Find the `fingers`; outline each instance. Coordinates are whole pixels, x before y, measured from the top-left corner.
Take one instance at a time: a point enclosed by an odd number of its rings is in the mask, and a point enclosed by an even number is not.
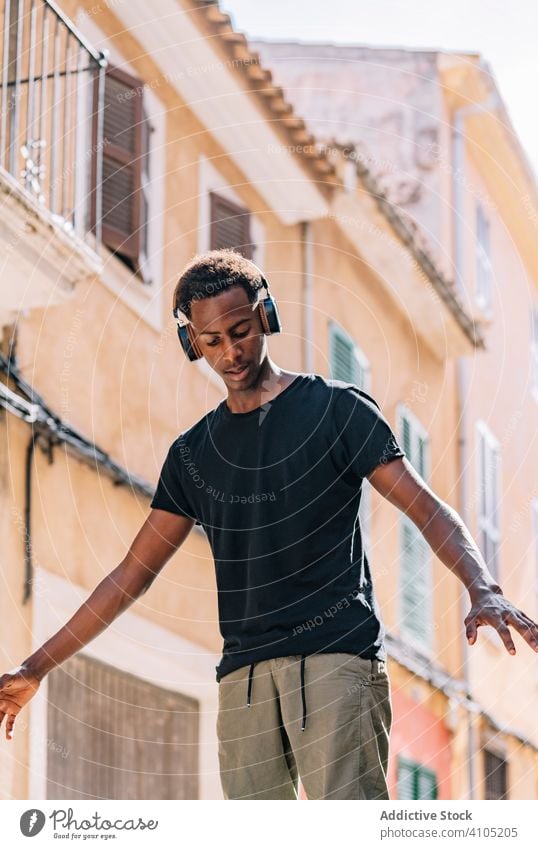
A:
[[[15,723],[15,718],[16,718],[14,714],[8,714],[6,725],[6,739],[12,739],[13,728]]]
[[[466,636],[468,641],[470,645],[474,645],[476,641],[477,635],[477,627],[476,620],[472,619],[466,625]]]
[[[496,629],[500,635],[507,650],[510,654],[514,655],[516,652],[515,646],[512,639],[510,631],[506,624],[502,622],[496,625]]]
[[[0,730],[5,717],[6,719],[6,739],[11,741],[12,737],[12,733],[15,720],[15,714],[10,714],[5,711],[0,711]]]
[[[21,705],[9,699],[0,699],[0,728],[5,717],[6,721],[6,740],[12,740],[12,734],[15,721],[17,715],[21,709]]]
[[[510,623],[534,650],[538,652],[538,625],[535,623],[519,610],[510,617]]]

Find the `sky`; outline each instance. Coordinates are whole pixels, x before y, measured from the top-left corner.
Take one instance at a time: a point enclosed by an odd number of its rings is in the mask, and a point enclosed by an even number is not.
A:
[[[325,41],[339,43],[455,50],[480,53],[489,65],[514,127],[535,174],[538,175],[538,110],[536,94],[538,79],[538,50],[536,44],[538,28],[538,3],[533,0],[427,0],[333,0],[329,3],[323,0],[221,0],[220,7],[231,15],[234,27],[252,38],[292,39],[307,42]]]

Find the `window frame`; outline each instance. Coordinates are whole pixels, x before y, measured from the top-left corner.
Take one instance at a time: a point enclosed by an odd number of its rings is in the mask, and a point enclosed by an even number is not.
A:
[[[151,179],[149,191],[148,251],[146,281],[143,285],[130,268],[102,244],[94,246],[103,261],[98,280],[120,302],[126,305],[144,322],[157,333],[161,333],[165,327],[164,290],[163,282],[165,253],[164,234],[168,212],[165,201],[166,191],[167,164],[166,160],[168,123],[166,107],[152,86],[146,85],[144,89],[144,104],[152,128],[149,154]],[[100,45],[108,54],[110,62],[135,75],[135,70],[86,10],[80,9],[75,14],[75,23],[78,29],[91,43]],[[84,120],[88,122],[90,133],[93,119],[92,111],[93,89],[89,89],[84,110]],[[91,191],[91,162],[83,162],[87,194]]]
[[[134,149],[132,153],[104,139],[100,155],[105,156],[131,169],[133,177],[133,188],[132,197],[128,199],[130,204],[132,232],[126,237],[123,231],[101,220],[101,241],[104,247],[136,277],[145,285],[152,285],[149,258],[152,249],[150,228],[151,208],[147,216],[142,217],[144,198],[149,208],[151,207],[151,194],[148,188],[149,182],[145,179],[144,167],[151,160],[151,135],[154,129],[147,106],[144,88],[144,81],[115,63],[110,63],[105,70],[105,89],[107,76],[137,92],[133,98],[135,114],[134,133]],[[93,233],[96,229],[96,211],[95,198],[97,186],[97,129],[98,89],[96,80],[93,92],[91,169],[89,190],[92,200],[90,204],[90,226]],[[148,246],[145,252],[144,247],[146,241]],[[147,149],[143,147],[146,138]],[[129,261],[133,263],[134,269],[130,266]]]

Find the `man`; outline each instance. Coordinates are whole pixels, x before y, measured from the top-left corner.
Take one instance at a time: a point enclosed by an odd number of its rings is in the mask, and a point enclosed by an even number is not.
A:
[[[260,292],[265,281],[257,267],[233,251],[213,251],[194,258],[182,272],[173,301],[189,325],[184,350],[205,358],[227,385],[227,398],[183,433],[169,446],[149,515],[121,564],[104,579],[70,621],[17,669],[0,677],[0,724],[6,716],[6,737],[10,739],[16,715],[34,694],[45,674],[95,637],[150,586],[172,554],[181,546],[195,523],[202,525],[209,539],[216,566],[220,626],[224,641],[222,658],[216,669],[219,692],[217,727],[221,779],[226,799],[295,799],[299,776],[309,799],[389,799],[386,779],[392,714],[384,635],[358,519],[362,479],[366,477],[386,499],[410,516],[443,563],[464,583],[470,595],[470,610],[465,620],[467,640],[474,645],[479,626],[490,625],[498,631],[508,652],[516,653],[509,626],[514,628],[534,650],[538,650],[538,626],[504,597],[459,515],[433,493],[409,463],[375,400],[352,384],[280,369],[268,356],[266,335],[271,331]]]

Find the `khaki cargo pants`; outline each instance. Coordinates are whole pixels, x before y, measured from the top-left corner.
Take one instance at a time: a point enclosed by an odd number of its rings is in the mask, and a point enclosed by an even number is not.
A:
[[[225,799],[256,799],[277,800],[298,798],[298,775],[309,799],[388,799],[387,778],[389,739],[392,717],[390,684],[384,662],[366,659],[350,653],[319,653],[274,658],[236,669],[220,679],[217,727],[220,774]]]

